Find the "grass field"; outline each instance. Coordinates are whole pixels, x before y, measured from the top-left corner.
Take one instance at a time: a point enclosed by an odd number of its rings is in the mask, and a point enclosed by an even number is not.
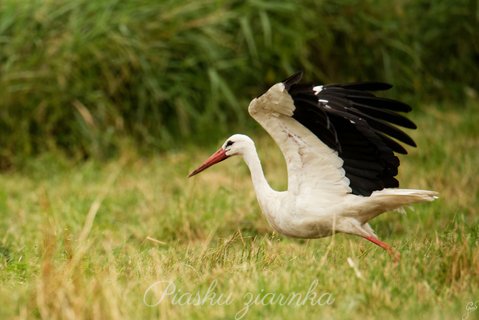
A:
[[[273,233],[260,213],[246,167],[239,159],[229,160],[192,179],[186,179],[186,174],[218,146],[206,146],[144,158],[126,148],[118,159],[105,163],[90,161],[76,163],[58,154],[47,153],[25,162],[21,168],[0,175],[0,318],[87,319],[261,319],[389,319],[393,318],[412,319],[479,319],[479,288],[479,179],[479,104],[471,103],[455,108],[445,105],[431,105],[412,115],[420,130],[412,133],[419,147],[402,159],[400,178],[403,187],[432,189],[440,192],[441,198],[434,203],[418,205],[405,213],[386,213],[371,223],[381,239],[395,246],[402,254],[402,261],[396,266],[385,252],[363,239],[345,235],[317,240],[293,240]],[[285,188],[285,170],[281,156],[268,138],[253,134],[269,181],[275,188]]]

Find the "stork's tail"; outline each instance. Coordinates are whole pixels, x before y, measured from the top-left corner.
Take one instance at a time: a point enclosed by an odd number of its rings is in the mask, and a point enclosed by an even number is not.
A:
[[[434,191],[410,189],[385,189],[373,192],[370,197],[365,199],[360,215],[363,221],[368,221],[383,212],[397,209],[415,203],[430,201],[433,201],[438,198],[438,193]]]
[[[432,201],[438,198],[438,192],[428,190],[408,189],[383,189],[383,190],[375,192],[370,196],[376,198],[389,200],[393,203],[391,205],[396,204],[400,206],[419,202]]]

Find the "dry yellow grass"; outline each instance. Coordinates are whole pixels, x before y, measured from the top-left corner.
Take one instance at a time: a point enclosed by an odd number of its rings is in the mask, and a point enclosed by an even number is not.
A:
[[[186,173],[216,147],[180,152],[145,159],[127,151],[117,160],[104,164],[91,161],[74,165],[58,155],[45,155],[28,162],[22,170],[0,175],[0,318],[29,319],[223,319],[242,318],[350,319],[405,318],[449,319],[466,316],[470,319],[479,318],[479,310],[473,310],[479,299],[479,239],[478,214],[479,116],[477,105],[471,104],[460,113],[448,111],[428,111],[415,117],[420,129],[413,134],[420,147],[403,159],[400,178],[403,187],[436,189],[442,197],[434,203],[415,206],[405,214],[389,213],[378,218],[372,223],[381,238],[397,247],[402,254],[402,262],[396,267],[387,254],[364,240],[344,235],[318,240],[293,240],[272,233],[259,211],[246,167],[237,159],[223,163],[192,180],[186,180]],[[283,159],[265,136],[257,142],[268,178],[275,187],[285,187]],[[309,300],[298,304],[281,305],[278,299],[293,294],[306,296],[311,287],[317,296],[326,295],[314,306]],[[210,287],[217,300],[196,301],[196,294],[205,298]],[[171,293],[158,303],[166,289]]]

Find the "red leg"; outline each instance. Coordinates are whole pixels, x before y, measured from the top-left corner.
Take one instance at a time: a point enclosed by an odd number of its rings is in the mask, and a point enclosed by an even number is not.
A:
[[[373,236],[365,236],[367,237],[363,237],[366,239],[377,245],[387,251],[390,256],[392,257],[395,262],[399,262],[400,258],[400,254],[391,246],[381,241],[377,238]]]

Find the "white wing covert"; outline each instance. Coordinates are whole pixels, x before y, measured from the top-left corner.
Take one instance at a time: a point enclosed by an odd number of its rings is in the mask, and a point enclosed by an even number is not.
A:
[[[294,102],[288,93],[283,83],[278,83],[268,90],[264,95],[253,100],[249,106],[249,113],[272,137],[281,149],[286,161],[288,173],[288,191],[297,196],[314,195],[317,200],[324,199],[324,206],[333,201],[338,197],[352,192],[342,167],[343,161],[334,150],[328,147],[311,132],[292,117],[295,110]]]
[[[368,196],[374,191],[398,186],[398,182],[395,178],[399,161],[394,153],[408,153],[396,140],[415,147],[414,141],[406,134],[390,123],[409,128],[416,128],[415,124],[395,111],[408,112],[412,109],[408,105],[395,100],[376,97],[371,91],[385,90],[391,88],[388,84],[375,82],[340,85],[315,86],[298,84],[303,73],[297,73],[284,81],[273,86],[264,94],[251,102],[248,109],[250,114],[272,137],[279,146],[284,155],[288,171],[288,191],[294,194],[324,200],[320,205],[328,205],[335,202],[337,198],[350,193],[358,195]]]

